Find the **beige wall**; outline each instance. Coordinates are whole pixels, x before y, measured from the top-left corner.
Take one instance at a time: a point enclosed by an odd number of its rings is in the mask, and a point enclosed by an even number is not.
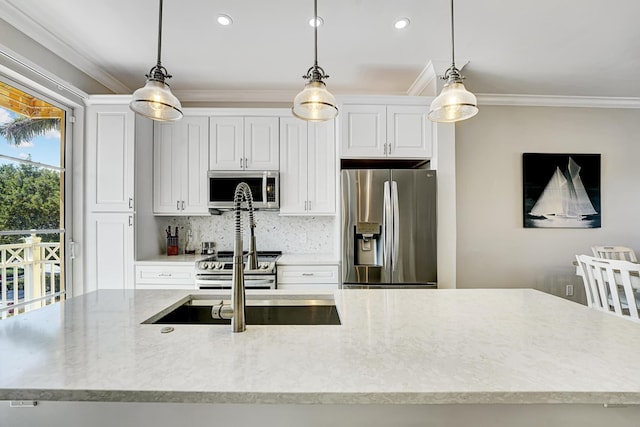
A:
[[[457,212],[457,288],[514,287],[531,287],[564,297],[566,284],[576,285],[575,301],[585,301],[582,286],[571,264],[575,254],[590,252],[590,246],[597,244],[613,244],[630,246],[640,253],[640,110],[618,109],[484,106],[475,118],[456,125]],[[522,222],[522,156],[523,152],[560,153],[601,153],[601,185],[602,227],[598,229],[523,229]]]

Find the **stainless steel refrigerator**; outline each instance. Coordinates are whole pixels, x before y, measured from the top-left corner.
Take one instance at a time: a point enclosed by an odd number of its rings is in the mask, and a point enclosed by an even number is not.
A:
[[[436,215],[436,171],[421,169],[348,169],[341,172],[342,200],[342,259],[344,288],[385,288],[418,287],[437,288]]]

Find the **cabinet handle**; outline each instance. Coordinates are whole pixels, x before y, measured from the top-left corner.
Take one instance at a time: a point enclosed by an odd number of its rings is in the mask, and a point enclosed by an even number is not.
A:
[[[314,276],[314,273],[302,273],[302,276]]]
[[[180,210],[180,202],[179,199],[176,203],[176,210]]]
[[[244,160],[244,164],[245,170],[248,166],[248,160],[246,157]]]
[[[305,200],[304,205],[304,210],[307,211],[307,207],[308,201]]]
[[[128,223],[130,227],[133,226],[133,217],[134,216],[130,215],[128,221]]]
[[[184,210],[185,208],[185,203],[183,200],[181,203],[181,210]]]
[[[133,209],[133,199],[131,196],[129,199],[129,209]]]
[[[242,170],[243,166],[243,158],[240,158],[240,167]]]
[[[311,202],[312,201],[308,201],[308,210],[310,211],[312,210],[311,205],[312,207]]]
[[[170,277],[173,275],[170,273],[160,273],[159,272],[158,277]]]
[[[388,153],[386,154],[391,155],[391,149],[392,147],[390,143],[386,145],[388,145]]]

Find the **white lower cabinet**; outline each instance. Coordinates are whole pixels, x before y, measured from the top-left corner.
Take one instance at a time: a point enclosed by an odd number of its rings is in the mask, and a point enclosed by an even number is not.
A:
[[[277,267],[277,288],[287,290],[311,290],[315,291],[330,290],[336,290],[339,286],[339,272],[338,265],[283,265]]]
[[[135,268],[135,285],[136,289],[196,289],[195,280],[195,267],[193,264],[189,265],[178,265],[172,264],[155,264],[151,265],[137,264]]]
[[[134,219],[133,213],[120,213],[109,212],[105,213],[90,213],[87,217],[87,235],[86,260],[87,276],[85,292],[101,289],[133,289],[134,243],[133,223]]]

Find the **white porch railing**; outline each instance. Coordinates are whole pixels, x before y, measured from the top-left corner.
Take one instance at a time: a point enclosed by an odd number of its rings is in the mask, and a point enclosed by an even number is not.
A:
[[[41,242],[41,238],[35,235],[25,239],[25,243],[0,245],[0,320],[5,318],[58,301],[63,298],[65,293],[63,268],[61,268],[61,247],[59,242]]]

